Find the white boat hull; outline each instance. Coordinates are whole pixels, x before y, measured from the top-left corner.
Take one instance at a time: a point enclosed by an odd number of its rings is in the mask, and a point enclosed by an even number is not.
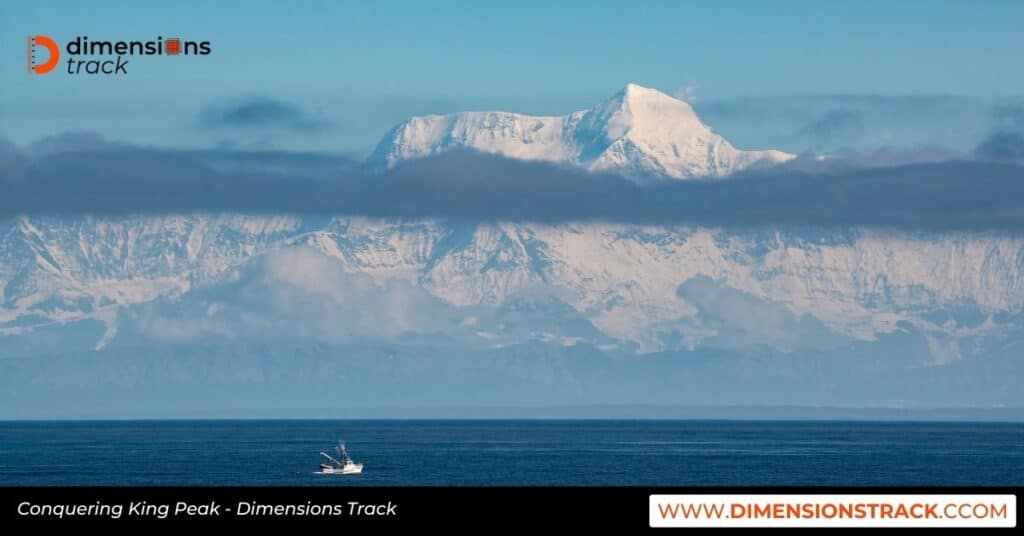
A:
[[[363,464],[348,464],[342,467],[322,467],[318,474],[342,474],[340,475],[359,474],[363,471]]]

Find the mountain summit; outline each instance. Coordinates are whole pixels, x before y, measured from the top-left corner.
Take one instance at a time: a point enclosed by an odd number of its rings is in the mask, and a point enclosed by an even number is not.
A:
[[[775,165],[792,159],[793,155],[779,151],[745,151],[737,149],[702,123],[690,105],[654,89],[630,84],[606,101],[594,107],[564,116],[544,117],[505,112],[472,112],[414,117],[395,127],[380,143],[368,162],[373,166],[387,169],[407,160],[438,154],[453,149],[469,149],[516,159],[552,162],[597,171],[620,173],[639,181],[654,178],[685,179],[707,177],[722,177],[749,167]]]

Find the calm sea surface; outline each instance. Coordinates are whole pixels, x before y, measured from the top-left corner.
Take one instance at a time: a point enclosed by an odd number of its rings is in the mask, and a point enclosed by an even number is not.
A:
[[[670,485],[1024,485],[1024,424],[698,421],[407,421],[387,420],[345,421],[243,421],[0,422],[0,485]],[[331,451],[337,441],[344,438],[355,461],[365,464],[364,474],[343,476],[316,475],[320,451]]]

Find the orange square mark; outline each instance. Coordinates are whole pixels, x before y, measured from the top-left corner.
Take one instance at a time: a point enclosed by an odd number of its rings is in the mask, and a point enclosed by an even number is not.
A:
[[[165,53],[168,55],[177,55],[181,53],[181,43],[179,38],[171,38],[165,40]]]

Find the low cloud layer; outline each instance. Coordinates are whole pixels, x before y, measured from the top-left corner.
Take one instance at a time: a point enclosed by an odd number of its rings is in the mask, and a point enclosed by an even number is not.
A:
[[[1008,106],[996,107],[993,113],[997,126],[997,128],[978,145],[975,151],[976,158],[994,161],[1024,163],[1024,106]]]
[[[400,279],[376,280],[365,274],[346,272],[338,262],[309,247],[299,246],[273,251],[258,260],[240,281],[205,288],[181,300],[160,300],[131,309],[122,320],[134,327],[127,330],[130,337],[135,333],[161,341],[192,341],[234,339],[322,340],[336,343],[363,340],[397,339],[426,334],[457,331],[461,318],[453,309],[421,288]],[[129,337],[128,344],[139,342]]]
[[[863,115],[860,111],[839,108],[833,109],[810,121],[799,129],[796,134],[799,137],[822,141],[831,141],[850,138],[862,135],[865,129]]]
[[[154,150],[119,146],[34,156],[17,153],[8,146],[4,160],[22,163],[1,185],[0,216],[32,212],[83,213],[122,213],[223,211],[261,213],[331,213],[377,217],[539,221],[544,222],[599,220],[633,223],[688,223],[725,226],[782,225],[862,225],[934,228],[1024,228],[1024,167],[1004,162],[965,160],[865,168],[817,161],[748,174],[725,181],[673,181],[643,188],[621,178],[471,153],[452,153],[413,162],[386,172],[363,169],[342,158],[316,154]]]
[[[14,144],[4,139],[0,138],[0,184],[5,180],[10,180],[25,175],[28,162],[27,156],[20,151]]]
[[[325,129],[329,124],[325,119],[313,116],[294,104],[276,99],[264,97],[253,97],[236,100],[225,104],[209,106],[200,115],[199,122],[201,126],[209,128],[242,129],[273,129],[291,131],[311,132]]]
[[[1020,96],[987,98],[949,95],[905,95],[901,96],[839,94],[835,95],[803,95],[760,97],[740,97],[722,100],[709,99],[698,102],[696,108],[700,118],[738,147],[748,149],[769,147],[797,153],[808,151],[834,152],[845,149],[871,151],[883,146],[905,149],[923,146],[943,146],[962,153],[970,152],[983,137],[999,128],[1005,128],[1016,112],[1024,108],[1024,100]]]
[[[832,347],[849,343],[849,339],[831,330],[818,319],[810,315],[796,315],[783,304],[770,302],[713,280],[705,275],[697,275],[681,284],[677,290],[677,295],[696,307],[700,313],[694,317],[694,330],[702,333],[705,340],[701,342],[712,347],[740,349],[762,345],[789,351],[804,349]]]
[[[998,131],[987,137],[977,148],[976,154],[979,158],[987,160],[1013,162],[1024,162],[1024,136],[1021,132],[1005,131]]]

